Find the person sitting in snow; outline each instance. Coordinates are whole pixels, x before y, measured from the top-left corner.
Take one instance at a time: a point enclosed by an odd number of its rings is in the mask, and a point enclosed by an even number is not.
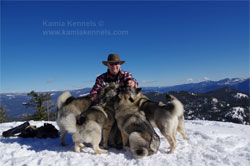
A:
[[[107,71],[96,78],[96,81],[90,93],[95,99],[98,97],[98,91],[102,88],[108,83],[114,82],[116,83],[120,83],[129,87],[138,87],[138,82],[133,77],[131,73],[126,71],[121,70],[121,65],[125,63],[125,61],[120,61],[119,55],[117,54],[109,54],[107,60],[102,62],[108,69]],[[123,146],[122,141],[121,134],[117,126],[116,121],[112,128],[109,138],[109,146],[114,147],[118,149],[122,149]]]

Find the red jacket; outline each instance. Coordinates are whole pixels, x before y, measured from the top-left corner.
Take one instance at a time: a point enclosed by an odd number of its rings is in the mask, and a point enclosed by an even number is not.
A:
[[[135,83],[135,87],[138,87],[138,82],[133,78],[131,73],[129,72],[125,72],[127,71],[120,70],[118,74],[115,76],[111,75],[108,70],[106,73],[104,73],[96,78],[96,82],[91,91],[90,92],[91,95],[97,95],[98,90],[99,90],[106,85],[106,83],[114,82],[117,83],[121,83],[121,82],[125,84],[126,85],[127,85],[127,81],[129,80],[133,80]]]

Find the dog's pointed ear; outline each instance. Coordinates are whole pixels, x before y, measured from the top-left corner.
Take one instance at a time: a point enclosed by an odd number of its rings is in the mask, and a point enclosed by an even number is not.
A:
[[[120,84],[116,83],[115,86],[116,89],[120,87]]]
[[[171,95],[170,94],[166,94],[165,96],[167,101],[172,101],[173,99]]]
[[[140,93],[142,90],[142,88],[136,88],[136,93]]]

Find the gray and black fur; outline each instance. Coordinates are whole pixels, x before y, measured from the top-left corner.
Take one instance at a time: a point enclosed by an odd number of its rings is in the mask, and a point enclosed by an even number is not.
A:
[[[57,123],[60,129],[60,133],[61,143],[64,147],[66,145],[65,141],[65,137],[68,131],[67,130],[64,126],[64,124],[63,119],[69,115],[69,114],[74,115],[72,121],[76,122],[75,117],[88,109],[91,104],[93,100],[94,99],[90,96],[86,96],[77,98],[75,98],[71,95],[69,91],[66,91],[58,97],[57,104],[58,109],[57,116]],[[71,124],[74,125],[76,124]]]
[[[82,125],[76,125],[77,131],[78,132],[72,133],[72,138],[75,144],[74,150],[75,152],[79,152],[79,147],[83,148],[82,143],[81,145],[82,142],[91,143],[93,146],[94,151],[97,153],[107,153],[107,151],[102,149],[100,149],[99,145],[101,141],[102,135],[102,131],[103,127],[108,120],[108,117],[103,108],[104,107],[98,106],[91,106],[89,109],[84,112],[81,117]]]
[[[159,136],[156,133],[151,125],[147,120],[144,113],[139,111],[138,107],[133,104],[132,102],[136,96],[129,94],[140,91],[140,89],[132,88],[128,89],[124,89],[120,91],[118,95],[114,104],[115,112],[115,118],[116,120],[122,136],[123,144],[125,147],[129,142],[129,147],[132,154],[135,158],[141,158],[145,156],[151,155],[157,152],[159,148],[160,142]]]
[[[145,114],[147,118],[154,127],[158,127],[161,132],[165,137],[168,141],[170,145],[170,153],[174,152],[174,150],[176,146],[176,135],[177,131],[181,133],[184,139],[186,139],[186,135],[184,129],[184,109],[182,104],[178,99],[171,95],[167,94],[166,93],[166,97],[167,103],[165,104],[160,102],[160,103],[155,102],[150,100],[145,96],[142,94],[140,94],[140,97],[134,102]]]
[[[58,99],[57,104],[58,104],[57,123],[60,129],[61,133],[61,144],[65,146],[65,136],[67,132],[72,134],[72,138],[75,144],[74,152],[79,152],[79,147],[83,148],[85,146],[81,143],[84,142],[91,143],[96,153],[106,153],[107,151],[99,148],[99,144],[101,140],[102,136],[102,131],[103,129],[104,141],[105,141],[104,145],[107,145],[108,136],[112,126],[110,120],[112,117],[110,113],[106,113],[105,109],[106,105],[112,97],[111,96],[117,93],[111,89],[107,89],[108,87],[103,88],[104,90],[103,94],[99,95],[100,99],[98,105],[91,106],[91,102],[87,102],[89,99],[89,97],[79,98],[74,99],[68,91],[63,93]],[[79,121],[77,125],[77,120]]]

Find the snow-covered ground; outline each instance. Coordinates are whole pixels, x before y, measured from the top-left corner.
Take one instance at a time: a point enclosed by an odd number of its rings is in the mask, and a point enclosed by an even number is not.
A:
[[[66,140],[69,145],[65,147],[62,147],[59,142],[59,138],[55,139],[21,138],[16,137],[8,138],[0,137],[0,166],[17,165],[29,165],[33,166],[35,165],[68,166],[72,165],[101,166],[111,165],[116,166],[130,165],[149,166],[199,166],[207,165],[216,166],[250,166],[250,126],[223,122],[203,121],[185,121],[186,132],[189,140],[183,140],[180,134],[177,135],[177,148],[173,154],[167,154],[169,149],[169,145],[165,138],[157,131],[161,139],[161,143],[160,148],[157,154],[141,159],[134,159],[129,153],[122,149],[121,151],[111,148],[108,154],[95,154],[91,147],[87,147],[80,153],[73,152],[73,143],[70,135],[67,135]],[[21,124],[23,122],[13,122],[0,124],[0,133],[13,127]],[[37,122],[31,121],[30,125],[42,126],[44,122]],[[57,128],[56,122],[49,122],[56,126]]]

